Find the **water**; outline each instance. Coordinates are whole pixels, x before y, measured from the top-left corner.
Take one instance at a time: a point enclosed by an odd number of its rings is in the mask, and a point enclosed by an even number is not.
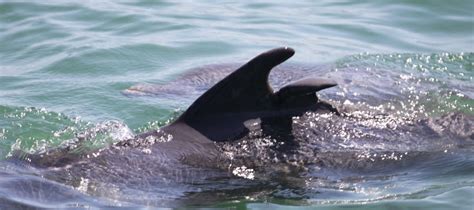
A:
[[[5,159],[17,150],[36,152],[66,144],[75,144],[74,137],[83,136],[89,141],[77,148],[77,152],[103,148],[141,132],[163,126],[180,114],[204,91],[236,65],[244,62],[261,52],[278,46],[290,46],[297,51],[287,68],[274,72],[272,82],[276,87],[290,80],[306,76],[330,77],[338,82],[340,86],[320,93],[321,97],[332,102],[347,114],[346,118],[309,113],[295,120],[297,138],[304,145],[295,156],[296,168],[280,175],[281,168],[268,170],[273,153],[265,144],[273,140],[259,136],[247,145],[247,151],[234,144],[220,145],[254,172],[244,169],[236,162],[230,169],[208,172],[203,169],[185,169],[190,173],[210,175],[213,179],[195,178],[190,182],[187,175],[162,172],[161,179],[173,179],[165,183],[139,183],[140,179],[111,188],[107,194],[97,185],[92,190],[92,182],[108,177],[70,176],[63,182],[43,176],[43,172],[23,163],[0,162],[0,200],[5,206],[30,207],[176,206],[203,205],[208,207],[265,208],[379,209],[384,208],[469,209],[473,207],[474,188],[473,123],[474,4],[470,1],[390,1],[244,2],[84,1],[77,3],[58,1],[0,1],[0,158]],[[249,178],[247,172],[256,177],[252,180],[228,175],[234,173]],[[206,65],[217,66],[213,73],[206,72]],[[130,87],[138,87],[134,93],[127,94]]]

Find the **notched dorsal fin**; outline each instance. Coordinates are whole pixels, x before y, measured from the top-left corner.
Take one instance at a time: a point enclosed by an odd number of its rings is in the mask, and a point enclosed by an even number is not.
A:
[[[219,82],[196,100],[179,119],[186,121],[206,116],[232,112],[239,112],[252,111],[265,108],[266,104],[261,102],[272,96],[273,91],[268,82],[269,74],[272,68],[282,63],[294,55],[294,50],[285,46],[284,48],[277,48],[263,53],[254,58]]]

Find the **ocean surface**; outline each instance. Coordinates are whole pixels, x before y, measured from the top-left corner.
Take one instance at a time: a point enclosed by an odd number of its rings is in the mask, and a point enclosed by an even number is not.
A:
[[[85,208],[122,207],[145,208],[150,206],[258,209],[474,209],[474,3],[470,0],[447,1],[443,0],[418,1],[408,0],[367,1],[363,0],[285,1],[91,1],[20,1],[0,0],[0,209],[21,208]],[[167,124],[181,114],[197,97],[232,70],[265,50],[285,46],[292,47],[297,53],[269,79],[276,88],[289,81],[309,76],[334,79],[340,86],[320,92],[320,97],[331,102],[343,113],[344,117],[308,113],[292,121],[302,146],[293,158],[271,159],[261,153],[270,149],[262,144],[267,137],[253,139],[260,144],[219,145],[236,157],[250,157],[254,162],[241,165],[229,165],[228,170],[214,171],[211,179],[190,182],[181,172],[166,184],[131,182],[114,186],[101,186],[99,181],[110,175],[105,173],[89,177],[67,177],[71,182],[48,178],[39,169],[29,166],[28,160],[11,160],[16,152],[38,153],[66,144],[74,144],[79,135],[86,138],[87,149],[105,148],[112,144]],[[283,165],[278,171],[289,168],[285,175],[275,175],[268,165]],[[156,174],[149,179],[165,179]]]

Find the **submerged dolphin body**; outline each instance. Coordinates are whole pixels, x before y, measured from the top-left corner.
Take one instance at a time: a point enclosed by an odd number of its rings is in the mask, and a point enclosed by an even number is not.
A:
[[[245,172],[234,166],[235,162],[219,144],[244,138],[254,129],[255,123],[261,126],[260,130],[266,135],[277,135],[275,139],[287,147],[278,147],[276,151],[290,151],[297,145],[292,137],[292,117],[301,115],[308,111],[328,112],[339,113],[328,103],[318,99],[316,91],[335,86],[334,82],[327,80],[308,78],[291,83],[274,92],[268,82],[269,73],[272,69],[292,56],[295,52],[289,48],[277,48],[261,54],[251,60],[223,79],[198,98],[183,114],[172,123],[157,130],[139,134],[130,139],[118,142],[110,146],[97,150],[76,152],[87,139],[77,137],[75,142],[44,152],[32,154],[17,153],[10,160],[23,166],[23,161],[16,161],[23,159],[28,161],[27,167],[48,180],[71,186],[81,190],[86,190],[88,194],[114,198],[119,196],[121,200],[137,203],[154,201],[159,206],[175,205],[177,198],[182,197],[182,193],[193,193],[203,191],[227,190],[231,191],[248,188],[254,190],[251,186],[258,186],[262,181],[247,183],[245,179],[235,179],[232,186],[221,186],[219,180],[233,179],[237,176],[246,177]],[[170,197],[156,200],[156,197],[147,198],[148,192],[152,195],[166,195]],[[216,199],[210,197],[203,200]],[[203,199],[196,198],[200,203]],[[279,138],[282,132],[284,138]]]
[[[291,138],[284,138],[280,139],[289,145],[295,142],[291,142],[292,117],[301,115],[308,111],[332,112],[338,114],[337,109],[328,103],[318,99],[316,92],[337,85],[334,81],[312,78],[307,78],[296,81],[283,87],[278,91],[274,92],[267,81],[271,70],[294,55],[294,49],[286,48],[278,48],[262,53],[245,64],[223,79],[198,98],[179,118],[172,123],[160,129],[140,134],[134,138],[116,143],[113,147],[102,153],[102,156],[116,156],[103,160],[118,159],[115,150],[128,150],[132,153],[136,150],[140,152],[146,147],[152,154],[164,159],[170,159],[200,165],[216,164],[215,160],[221,157],[220,151],[216,147],[215,143],[235,140],[241,138],[249,133],[248,123],[259,122],[264,133],[270,135],[274,132],[279,133],[285,133]],[[40,155],[29,155],[28,159],[33,163],[43,167],[54,166],[58,167],[70,164],[82,157],[70,153],[66,147]]]

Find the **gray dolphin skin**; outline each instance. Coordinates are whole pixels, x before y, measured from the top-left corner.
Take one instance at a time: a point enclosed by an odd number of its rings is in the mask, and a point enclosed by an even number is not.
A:
[[[338,112],[335,108],[328,103],[318,99],[316,92],[323,89],[336,86],[335,82],[328,80],[309,78],[304,79],[288,84],[275,93],[268,83],[269,74],[272,68],[282,63],[295,54],[294,50],[287,47],[275,49],[262,53],[220,81],[201,96],[174,122],[158,131],[154,131],[138,135],[138,139],[146,139],[150,137],[159,136],[161,132],[171,134],[174,138],[170,142],[158,145],[161,149],[166,148],[167,151],[179,151],[182,157],[202,157],[202,154],[215,154],[214,142],[219,142],[235,140],[247,135],[249,130],[246,126],[245,121],[260,120],[264,132],[269,135],[276,131],[291,135],[291,121],[292,117],[301,115],[308,111],[317,111]],[[293,143],[291,138],[280,139],[289,145]],[[126,145],[128,141],[121,144]]]

